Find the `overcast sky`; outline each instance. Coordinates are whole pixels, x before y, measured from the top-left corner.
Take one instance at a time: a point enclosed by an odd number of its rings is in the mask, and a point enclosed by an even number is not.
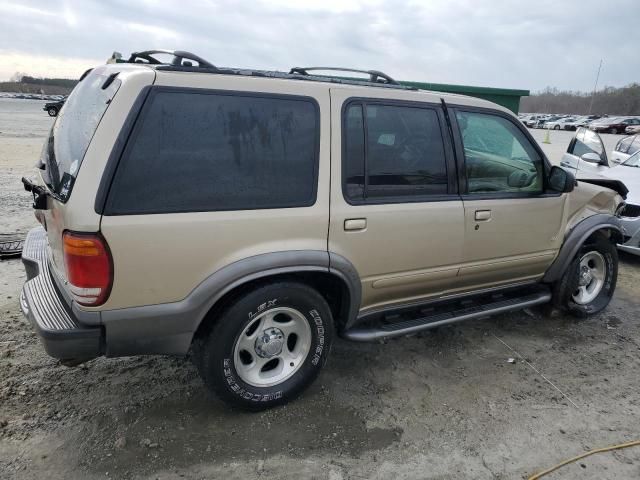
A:
[[[115,50],[127,55],[132,51],[157,48],[193,51],[216,65],[285,70],[293,66],[330,65],[382,70],[396,79],[538,90],[549,86],[565,89],[588,91],[592,89],[599,61],[604,60],[599,85],[620,86],[640,81],[640,0],[528,0],[441,0],[406,1],[348,0],[290,0],[244,1],[167,0],[61,1],[0,0],[0,80],[6,80],[17,71],[40,76],[76,77],[87,68],[102,63]]]

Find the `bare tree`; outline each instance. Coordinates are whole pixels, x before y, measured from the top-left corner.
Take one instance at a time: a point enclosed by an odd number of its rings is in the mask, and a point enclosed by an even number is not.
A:
[[[587,114],[591,100],[591,93],[568,91],[559,91],[554,88],[547,87],[544,91],[522,98],[520,112],[549,113]],[[602,115],[640,115],[640,84],[635,83],[621,88],[607,87],[595,92],[593,99],[593,105],[591,113]]]

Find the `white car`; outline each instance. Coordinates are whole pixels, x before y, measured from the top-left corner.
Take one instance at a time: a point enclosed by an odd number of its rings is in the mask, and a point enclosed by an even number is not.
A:
[[[620,140],[616,145],[614,150],[611,155],[611,160],[616,163],[620,163],[625,161],[631,156],[640,150],[640,135],[635,135],[633,136],[627,137]]]
[[[618,245],[618,249],[640,256],[640,149],[621,163],[610,162],[606,154],[604,145],[600,137],[596,132],[583,128],[579,128],[562,158],[560,165],[573,173],[578,178],[601,179],[603,186],[611,182],[618,184],[622,183],[628,191],[624,207],[619,214],[625,228],[624,243]],[[628,137],[632,139],[632,144],[636,144],[634,137]]]
[[[569,130],[567,124],[576,120],[576,118],[572,117],[568,117],[564,118],[558,119],[557,120],[545,123],[544,126],[545,129],[564,130]]]

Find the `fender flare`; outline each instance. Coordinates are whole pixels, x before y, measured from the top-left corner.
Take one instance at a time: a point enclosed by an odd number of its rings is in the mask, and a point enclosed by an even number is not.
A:
[[[615,232],[622,238],[624,230],[621,222],[619,218],[610,214],[596,214],[585,219],[578,223],[566,236],[558,255],[546,272],[543,278],[543,282],[552,283],[560,279],[579,250],[590,235],[599,230],[611,230]]]
[[[318,272],[332,275],[344,282],[349,292],[349,301],[346,307],[348,313],[345,323],[352,321],[357,315],[361,299],[361,284],[357,272],[351,263],[343,257],[326,251],[306,250],[296,250],[269,253],[248,257],[229,264],[215,272],[205,279],[184,298],[175,302],[104,311],[101,312],[101,320],[106,330],[107,342],[107,356],[117,356],[141,354],[185,354],[190,347],[193,336],[212,307],[228,293],[234,289],[251,281],[276,275],[291,273]]]

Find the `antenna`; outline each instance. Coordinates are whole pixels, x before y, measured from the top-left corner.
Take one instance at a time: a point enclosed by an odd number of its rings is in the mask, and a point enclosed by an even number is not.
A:
[[[588,115],[590,115],[592,110],[593,103],[596,91],[600,73],[603,61],[601,58],[596,78],[592,95],[588,112]]]

